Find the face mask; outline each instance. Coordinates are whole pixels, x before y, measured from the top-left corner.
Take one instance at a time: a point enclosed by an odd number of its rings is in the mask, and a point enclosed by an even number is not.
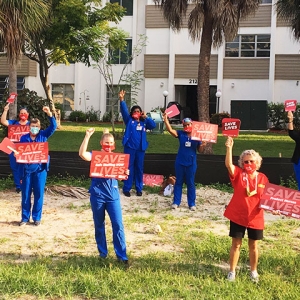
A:
[[[23,121],[27,120],[28,118],[28,114],[19,114],[19,119]]]
[[[102,149],[107,152],[110,152],[114,150],[115,149],[115,145],[102,145]]]
[[[191,133],[192,131],[192,126],[186,126],[185,128],[184,126],[184,131],[188,133]]]
[[[244,164],[244,170],[247,172],[245,173],[252,174],[256,171],[256,165],[254,162],[249,164]]]
[[[33,135],[37,135],[38,134],[40,129],[37,127],[30,127],[30,131]]]
[[[141,114],[139,113],[141,112],[136,112],[132,114],[132,117],[137,120],[138,119],[139,119]]]

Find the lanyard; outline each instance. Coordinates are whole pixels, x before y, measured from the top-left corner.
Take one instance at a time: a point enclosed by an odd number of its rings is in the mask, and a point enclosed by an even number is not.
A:
[[[248,178],[248,174],[246,174],[246,177],[245,177],[247,185],[246,186],[246,190],[248,197],[250,197],[257,194],[258,181],[257,180],[258,174],[255,175],[255,188],[254,190],[250,192],[250,187]]]

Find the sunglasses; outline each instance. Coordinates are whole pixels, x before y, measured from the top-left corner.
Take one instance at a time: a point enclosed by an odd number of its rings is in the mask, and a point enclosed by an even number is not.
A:
[[[242,161],[246,164],[254,163],[256,161],[252,160],[244,160],[246,161]]]

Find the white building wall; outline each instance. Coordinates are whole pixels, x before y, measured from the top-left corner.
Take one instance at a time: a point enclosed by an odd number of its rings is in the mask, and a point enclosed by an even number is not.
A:
[[[193,43],[189,37],[187,29],[183,29],[179,32],[174,32],[167,28],[145,28],[145,5],[153,5],[153,0],[134,0],[134,16],[125,16],[118,26],[128,32],[129,36],[133,41],[133,46],[136,42],[139,34],[146,34],[148,40],[147,45],[140,56],[135,59],[127,71],[144,69],[144,54],[169,54],[169,78],[145,78],[140,87],[138,102],[144,110],[148,111],[159,106],[162,107],[164,103],[163,91],[168,89],[169,95],[166,102],[177,101],[183,99],[182,91],[175,95],[175,85],[190,85],[187,79],[174,78],[175,54],[199,54],[200,48],[200,42]],[[212,54],[218,54],[218,78],[210,80],[210,85],[216,85],[221,90],[222,94],[220,101],[220,111],[230,111],[230,100],[264,100],[276,102],[282,102],[286,99],[292,98],[300,101],[299,92],[300,87],[296,80],[274,80],[275,54],[300,54],[300,43],[295,41],[289,28],[283,27],[276,27],[276,15],[273,8],[273,13],[271,26],[262,28],[254,27],[243,27],[239,29],[239,34],[271,34],[270,80],[259,80],[223,79],[223,59],[225,54],[224,45],[217,49],[212,49]],[[101,115],[105,113],[106,101],[106,86],[105,82],[96,69],[84,67],[81,63],[69,66],[53,66],[50,70],[50,83],[70,83],[75,85],[75,109],[85,110],[85,105],[79,101],[85,90],[89,97],[89,101],[86,108],[92,106],[97,110],[101,110]],[[42,93],[42,89],[35,78],[28,78],[26,82],[27,86]],[[122,65],[114,67],[114,82],[116,83]]]

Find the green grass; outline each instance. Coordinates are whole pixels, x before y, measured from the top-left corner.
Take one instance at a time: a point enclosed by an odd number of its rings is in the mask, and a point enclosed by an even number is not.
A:
[[[29,299],[29,295],[34,295],[39,299],[156,299],[246,299],[266,299],[289,300],[299,299],[300,287],[299,270],[300,266],[299,247],[299,237],[293,234],[299,224],[295,221],[285,221],[281,220],[266,227],[266,239],[260,243],[260,256],[259,263],[260,281],[257,285],[250,281],[248,275],[248,251],[246,241],[242,247],[236,282],[231,283],[226,280],[227,269],[222,267],[228,263],[230,244],[230,238],[209,232],[213,225],[211,221],[199,224],[188,225],[182,218],[176,217],[170,221],[165,217],[163,223],[164,232],[159,237],[160,241],[174,247],[174,251],[164,252],[159,249],[154,253],[137,256],[129,256],[131,267],[127,269],[118,263],[114,257],[110,256],[104,260],[94,256],[70,256],[65,258],[53,257],[41,257],[25,262],[15,262],[2,257],[0,261],[0,299]],[[153,222],[153,219],[142,219],[138,218],[125,222]],[[149,243],[144,243],[140,246],[146,249]],[[78,242],[84,247],[85,239]],[[272,238],[276,235],[277,239]]]
[[[244,149],[254,149],[260,153],[264,157],[278,157],[280,152],[282,157],[291,157],[294,149],[294,141],[290,139],[287,134],[277,133],[263,133],[240,132],[239,137],[235,138],[235,142],[233,150],[233,155],[238,156]],[[91,127],[95,127],[96,131],[91,138],[89,144],[89,150],[100,148],[99,141],[105,127],[111,130],[111,124],[96,123],[86,123],[64,122],[61,128],[57,130],[49,140],[49,146],[51,151],[68,151],[77,152],[84,137],[86,129]],[[148,134],[149,147],[146,153],[177,153],[178,147],[178,140],[172,137],[167,131],[162,134]],[[213,152],[217,155],[225,155],[225,146],[224,146],[226,138],[219,133],[217,143],[213,145]],[[124,126],[121,124],[116,124],[116,131],[119,137],[116,140],[116,152],[122,152],[123,149],[121,141],[121,137]],[[4,137],[1,132],[0,138]]]

